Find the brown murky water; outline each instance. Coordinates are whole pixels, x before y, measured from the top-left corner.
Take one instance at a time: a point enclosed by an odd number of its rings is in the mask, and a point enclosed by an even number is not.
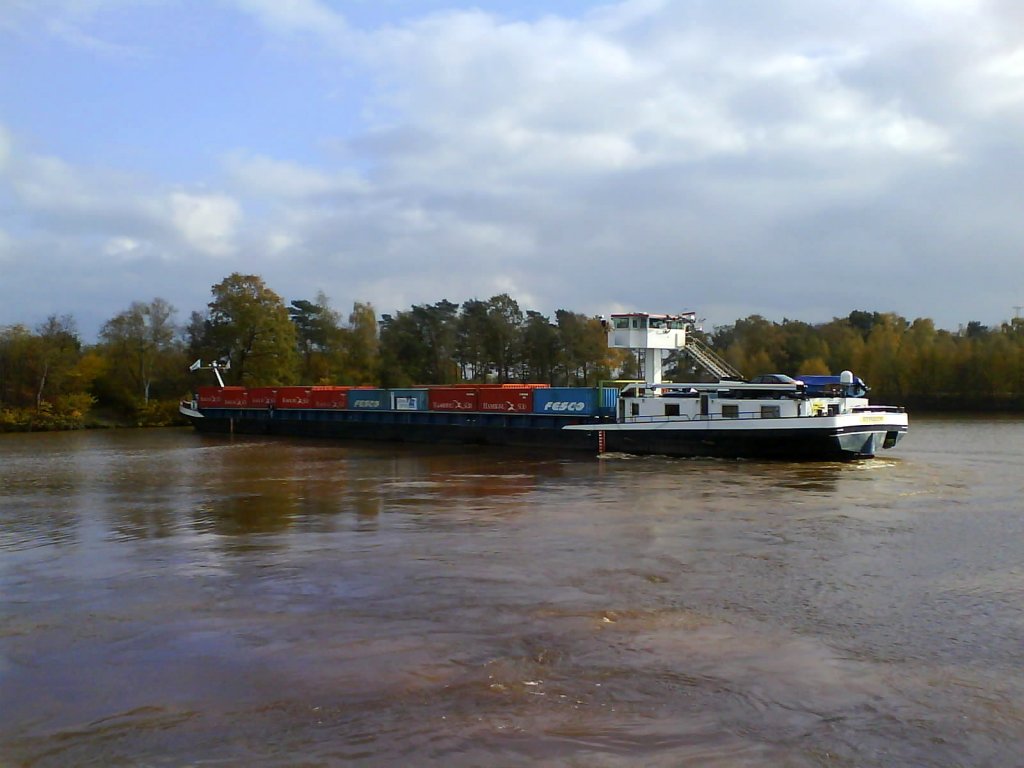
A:
[[[897,452],[864,463],[803,465],[616,457],[566,460],[511,452],[210,437],[177,430],[0,437],[0,765],[263,765],[895,766],[1020,765],[1024,757],[1024,421],[918,418]]]

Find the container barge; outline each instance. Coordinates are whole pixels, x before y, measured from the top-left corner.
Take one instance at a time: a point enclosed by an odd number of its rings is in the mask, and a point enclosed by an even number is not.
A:
[[[430,443],[445,443],[548,448],[571,452],[653,454],[683,457],[763,458],[797,460],[841,460],[870,457],[897,444],[908,430],[908,417],[901,407],[872,405],[866,398],[867,386],[848,371],[840,375],[807,377],[807,381],[772,374],[748,381],[688,333],[694,326],[694,314],[674,315],[614,314],[606,324],[611,347],[643,351],[646,378],[622,387],[551,387],[544,385],[461,385],[387,389],[330,386],[224,387],[217,366],[212,366],[221,386],[200,387],[191,401],[182,402],[180,410],[201,431]],[[662,360],[667,351],[684,352],[718,378],[717,382],[674,383],[662,382]]]

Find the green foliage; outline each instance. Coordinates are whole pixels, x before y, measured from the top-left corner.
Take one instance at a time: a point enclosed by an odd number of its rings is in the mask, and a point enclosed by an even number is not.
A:
[[[259,276],[234,273],[212,288],[213,299],[208,305],[209,311],[205,318],[194,316],[189,328],[191,353],[200,358],[230,360],[229,382],[246,385],[279,385],[295,383],[298,378],[297,331],[281,298],[266,286]]]
[[[344,367],[345,331],[341,324],[340,315],[330,307],[328,298],[322,292],[317,295],[315,303],[305,300],[293,300],[287,312],[295,326],[298,349],[301,358],[299,381],[316,384],[337,382],[342,378]]]
[[[186,424],[186,420],[178,413],[178,400],[160,400],[141,404],[135,413],[137,426],[158,427]]]
[[[73,319],[68,316],[59,317],[52,315],[33,333],[21,325],[0,329],[0,403],[15,408],[27,408],[31,406],[38,410],[47,402],[67,393],[73,393],[87,387],[89,382],[82,382],[83,369],[79,368],[82,348]]]
[[[16,408],[0,408],[0,432],[73,430],[85,427],[88,414],[94,403],[94,399],[86,393],[58,395],[52,402],[44,401],[38,407]]]
[[[163,299],[155,298],[149,303],[135,302],[104,324],[100,332],[101,342],[96,351],[103,363],[97,375],[96,391],[103,393],[106,400],[123,403],[131,403],[138,399],[147,404],[152,397],[172,396],[181,390],[183,384],[181,371],[185,359],[183,346],[178,338],[178,330],[173,320],[176,309]]]
[[[552,324],[549,319],[540,313],[531,310],[526,312],[526,318],[521,331],[522,364],[519,376],[525,381],[540,383],[553,383],[559,359],[560,348],[558,330],[557,326]]]
[[[1018,410],[1024,407],[1024,320],[1016,319],[997,328],[988,328],[972,320],[958,333],[936,329],[931,319],[919,318],[911,322],[894,313],[856,311],[845,317],[815,326],[789,321],[774,324],[756,315],[717,330],[714,335],[719,350],[748,376],[770,372],[781,372],[796,375],[851,370],[870,384],[874,399],[928,409]]]
[[[368,303],[355,302],[344,335],[345,349],[343,374],[339,381],[344,384],[369,384],[378,381],[380,368],[378,330],[376,314],[372,305]]]
[[[33,331],[19,324],[0,328],[0,431],[81,428],[97,421],[89,412],[94,406],[106,421],[119,424],[162,425],[179,423],[176,402],[199,382],[187,371],[190,360],[231,360],[228,382],[257,386],[295,383],[400,386],[462,382],[531,382],[586,387],[614,377],[637,378],[640,363],[628,351],[607,349],[605,330],[597,319],[564,309],[556,311],[554,321],[539,312],[524,309],[507,293],[457,304],[444,300],[380,316],[370,304],[355,302],[345,324],[323,294],[287,305],[256,276],[235,273],[213,286],[207,313],[192,312],[183,343],[173,319],[175,309],[165,301],[135,302],[105,323],[96,346],[83,346],[71,317],[53,315]],[[818,325],[787,319],[776,323],[756,314],[697,336],[748,376],[777,371],[797,376],[851,370],[870,384],[876,400],[926,409],[1024,410],[1024,319],[1017,318],[992,328],[970,320],[957,333],[938,329],[929,318],[908,321],[896,313],[857,311]],[[678,354],[667,360],[667,369],[676,380],[692,380],[700,375],[687,356]]]
[[[411,310],[382,316],[380,340],[381,385],[392,387],[431,383],[451,383],[459,381],[505,383],[514,381],[590,385],[610,377],[621,364],[621,355],[608,349],[605,332],[598,320],[560,309],[555,324],[542,314],[532,311],[522,312],[517,301],[507,294],[500,294],[485,301],[472,299],[459,306],[447,301],[415,306]]]
[[[614,358],[608,349],[606,333],[599,320],[560,308],[556,313],[556,319],[561,349],[560,362],[561,372],[560,383],[571,386],[594,386],[599,380],[612,378],[612,367]]]

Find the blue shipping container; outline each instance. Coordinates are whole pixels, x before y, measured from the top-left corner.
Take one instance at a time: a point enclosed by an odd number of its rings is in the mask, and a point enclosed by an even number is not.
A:
[[[395,389],[390,390],[391,398],[391,407],[394,410],[405,411],[425,411],[429,409],[428,400],[428,390],[424,389]]]
[[[391,400],[388,390],[378,389],[351,389],[348,394],[348,408],[354,410],[391,410]]]
[[[604,387],[600,389],[600,404],[598,410],[602,415],[614,414],[616,410],[619,391],[616,387]]]
[[[534,413],[541,414],[576,415],[594,415],[597,411],[597,389],[593,388],[560,387],[556,388],[538,388],[534,390]]]

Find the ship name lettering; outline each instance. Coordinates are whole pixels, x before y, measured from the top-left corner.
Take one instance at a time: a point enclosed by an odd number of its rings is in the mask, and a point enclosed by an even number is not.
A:
[[[545,404],[544,409],[546,411],[563,412],[577,412],[585,410],[585,403],[578,401],[573,402],[569,401],[553,401]]]

